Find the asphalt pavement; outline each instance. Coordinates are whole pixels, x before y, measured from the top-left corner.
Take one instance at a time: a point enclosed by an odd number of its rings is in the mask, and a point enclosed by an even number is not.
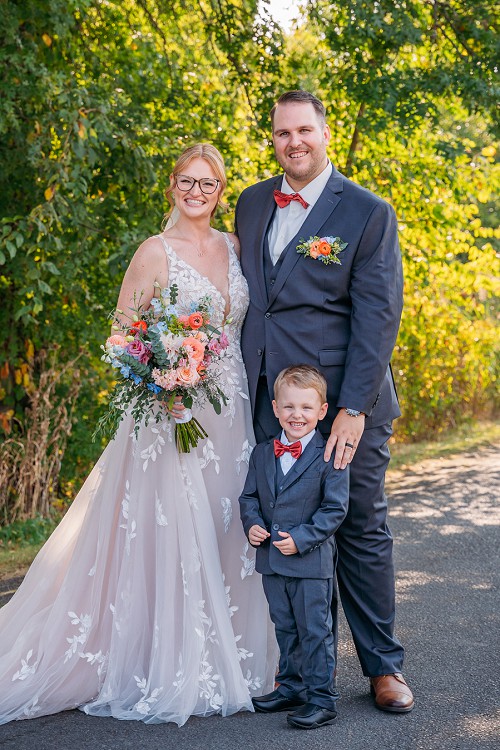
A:
[[[227,718],[190,719],[185,726],[155,725],[90,717],[76,711],[0,726],[0,747],[9,750],[188,750],[384,750],[495,750],[500,747],[500,615],[499,610],[500,502],[500,445],[438,460],[429,460],[389,475],[390,524],[394,535],[398,601],[397,632],[406,648],[405,675],[415,694],[416,706],[410,714],[389,714],[374,709],[367,680],[362,676],[345,621],[341,622],[339,650],[339,687],[343,696],[338,705],[339,717],[335,725],[309,731],[288,728],[285,714],[270,715],[243,713]]]

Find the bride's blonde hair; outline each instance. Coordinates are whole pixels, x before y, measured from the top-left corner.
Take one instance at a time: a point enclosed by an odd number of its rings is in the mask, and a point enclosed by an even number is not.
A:
[[[199,143],[185,149],[178,158],[172,170],[172,177],[184,173],[184,170],[193,159],[198,158],[204,159],[211,167],[216,177],[219,181],[219,189],[218,201],[212,213],[212,217],[219,207],[226,212],[228,205],[221,198],[227,186],[227,180],[223,158],[218,150],[212,145],[208,143]],[[175,208],[175,204],[172,195],[175,183],[171,183],[164,192],[170,206],[170,211],[165,215],[163,224],[165,224]]]

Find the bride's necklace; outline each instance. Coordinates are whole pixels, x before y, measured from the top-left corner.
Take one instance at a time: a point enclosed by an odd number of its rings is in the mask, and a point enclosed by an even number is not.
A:
[[[199,245],[194,242],[194,241],[189,239],[182,233],[177,229],[178,232],[182,239],[191,244],[195,249],[197,253],[197,256],[201,258],[202,256],[203,258],[206,253],[206,249],[201,249]]]

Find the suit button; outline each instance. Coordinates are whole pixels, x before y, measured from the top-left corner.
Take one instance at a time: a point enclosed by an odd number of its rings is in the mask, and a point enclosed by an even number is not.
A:
[[[274,508],[275,506],[275,504],[271,502],[270,504],[270,508]]]
[[[263,350],[262,349],[258,349],[257,352],[258,356],[262,356],[263,352]]]
[[[270,281],[271,286],[273,286],[275,282],[275,279],[271,279],[271,283]]]
[[[280,488],[279,489],[280,491],[283,490],[283,485],[278,487]]]
[[[267,312],[265,315],[266,319],[270,319],[272,317],[271,313]]]
[[[272,527],[275,531],[279,530],[279,524],[275,523]]]

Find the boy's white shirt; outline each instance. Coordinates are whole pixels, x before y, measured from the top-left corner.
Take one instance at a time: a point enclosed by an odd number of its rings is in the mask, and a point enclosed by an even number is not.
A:
[[[285,452],[280,458],[280,466],[285,476],[292,467],[297,459],[292,456],[290,452]],[[305,449],[305,448],[312,439],[316,431],[316,428],[301,438],[300,441],[291,441],[294,442],[301,442],[302,446],[302,453]],[[289,445],[293,444],[287,438],[284,430],[282,430],[280,441],[285,445]]]

